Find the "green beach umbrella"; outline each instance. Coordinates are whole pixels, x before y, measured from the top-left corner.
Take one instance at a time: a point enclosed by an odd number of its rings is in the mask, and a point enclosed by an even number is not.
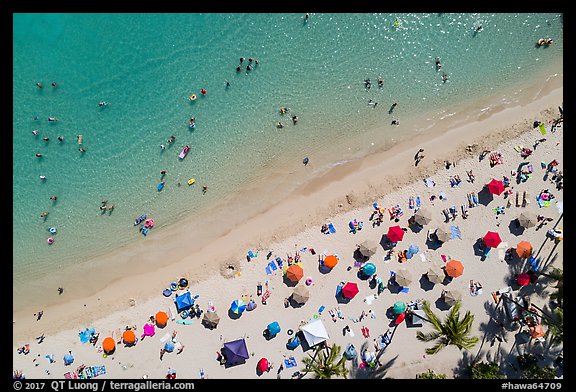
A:
[[[363,274],[369,276],[373,275],[376,271],[376,266],[372,263],[366,263],[362,268],[362,270]]]
[[[396,314],[400,314],[406,311],[407,307],[406,303],[402,301],[398,301],[393,305],[393,309]]]

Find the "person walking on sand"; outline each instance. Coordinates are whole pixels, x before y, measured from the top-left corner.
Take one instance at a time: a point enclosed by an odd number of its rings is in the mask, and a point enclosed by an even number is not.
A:
[[[203,185],[202,187],[202,191],[204,195],[207,191],[208,187],[207,185]]]

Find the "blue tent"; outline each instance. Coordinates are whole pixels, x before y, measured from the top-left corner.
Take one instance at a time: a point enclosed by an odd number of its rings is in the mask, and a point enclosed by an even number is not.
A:
[[[419,248],[418,246],[413,244],[412,246],[411,244],[406,254],[406,258],[409,259],[413,257],[413,255],[417,254],[419,252]]]
[[[171,340],[167,340],[164,346],[164,350],[167,352],[172,352],[174,350],[175,346],[174,342]]]
[[[226,360],[227,365],[232,365],[242,363],[249,358],[249,354],[247,348],[245,340],[242,338],[234,341],[224,343],[224,346],[222,350],[222,353]]]
[[[179,295],[175,298],[175,302],[177,310],[178,314],[179,313],[184,310],[188,310],[190,308],[194,305],[194,301],[191,296],[190,291],[189,293],[188,291],[183,294]]]
[[[279,323],[276,321],[275,321],[271,323],[267,326],[268,333],[269,331],[270,336],[274,336],[278,334],[281,330]]]
[[[65,365],[69,365],[74,362],[74,358],[71,353],[67,353],[63,358],[64,362]]]
[[[79,332],[79,337],[81,342],[84,343],[88,342],[93,334],[95,334],[95,329],[92,327],[88,328],[87,328],[83,331]]]
[[[302,343],[297,335],[296,336],[288,341],[288,342],[286,346],[289,349],[294,349],[300,345]]]

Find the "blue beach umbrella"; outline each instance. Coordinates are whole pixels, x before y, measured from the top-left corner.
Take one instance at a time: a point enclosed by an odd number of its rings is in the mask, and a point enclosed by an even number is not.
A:
[[[71,353],[67,353],[63,358],[64,362],[65,365],[69,365],[73,363],[74,362],[74,358],[72,354]]]
[[[167,352],[172,352],[174,350],[175,346],[174,342],[172,340],[168,340],[165,344],[164,346],[164,350]]]
[[[277,335],[281,330],[279,323],[276,321],[274,321],[267,326],[267,329],[270,335],[273,336]]]
[[[411,257],[419,252],[419,248],[418,246],[413,244],[412,246],[411,244],[406,254],[406,258],[408,259],[413,258]]]
[[[369,276],[373,275],[376,271],[376,266],[372,263],[367,263],[362,267],[362,271],[364,275]]]
[[[246,310],[246,304],[241,300],[237,299],[233,301],[230,308],[234,313],[239,314],[243,313],[244,310]]]
[[[81,342],[84,343],[88,342],[93,334],[95,334],[95,332],[94,328],[90,327],[91,328],[87,328],[83,331],[79,332],[79,337]]]

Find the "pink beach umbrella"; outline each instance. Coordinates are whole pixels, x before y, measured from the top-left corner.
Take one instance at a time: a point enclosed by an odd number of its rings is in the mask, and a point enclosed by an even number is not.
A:
[[[387,233],[387,237],[393,242],[397,242],[401,241],[405,233],[401,227],[397,225],[395,226],[390,227]]]
[[[144,332],[141,337],[142,338],[144,338],[146,336],[154,336],[155,332],[155,328],[154,325],[150,324],[146,323],[143,328]]]
[[[495,179],[493,179],[487,184],[486,185],[490,193],[492,194],[501,195],[505,188],[503,182]]]

